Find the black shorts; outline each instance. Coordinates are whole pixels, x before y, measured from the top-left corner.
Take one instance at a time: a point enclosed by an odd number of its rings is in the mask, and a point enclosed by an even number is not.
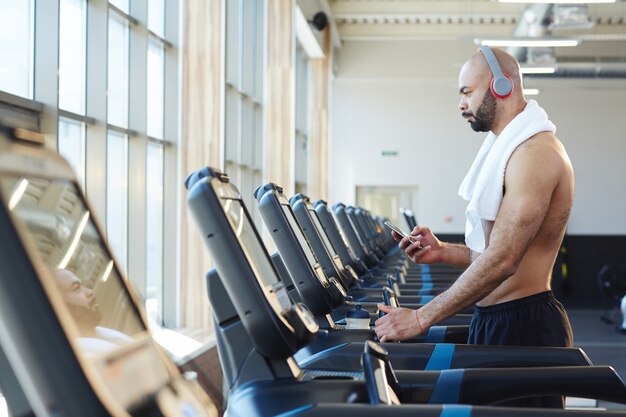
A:
[[[555,298],[551,290],[515,300],[485,307],[477,307],[471,320],[468,344],[491,345],[571,347],[573,343],[572,329],[564,307]],[[509,401],[500,405],[513,406],[534,406],[563,408],[563,397],[540,397],[538,398]]]
[[[468,344],[495,345],[533,346],[571,347],[573,343],[572,332],[569,320],[562,304],[554,298],[552,291],[547,291],[530,296],[486,307],[477,307],[471,320]]]

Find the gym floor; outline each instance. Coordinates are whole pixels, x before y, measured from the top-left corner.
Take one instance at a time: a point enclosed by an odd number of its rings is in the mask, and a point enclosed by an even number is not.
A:
[[[574,345],[583,349],[591,360],[596,365],[610,365],[616,370],[623,380],[626,380],[626,335],[616,332],[614,324],[608,324],[601,320],[602,315],[608,314],[606,310],[586,309],[568,309],[567,311],[570,319],[574,334]],[[608,409],[615,409],[626,410],[626,405],[604,402],[600,401],[597,407],[602,407]]]

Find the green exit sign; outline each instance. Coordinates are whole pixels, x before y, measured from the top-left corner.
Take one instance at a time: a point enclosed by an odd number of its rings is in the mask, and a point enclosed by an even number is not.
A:
[[[380,152],[383,157],[394,157],[398,156],[398,151],[394,150],[384,150]]]

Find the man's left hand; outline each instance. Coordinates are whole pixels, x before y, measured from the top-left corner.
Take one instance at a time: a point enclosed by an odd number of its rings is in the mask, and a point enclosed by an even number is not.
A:
[[[378,338],[381,343],[393,341],[400,341],[409,339],[417,336],[425,332],[418,319],[416,310],[399,307],[392,307],[378,304],[377,308],[387,314],[375,321],[375,331]]]

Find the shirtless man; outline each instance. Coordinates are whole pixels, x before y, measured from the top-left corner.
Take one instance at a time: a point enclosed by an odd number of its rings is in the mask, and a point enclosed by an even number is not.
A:
[[[80,334],[78,341],[85,354],[91,356],[112,350],[119,346],[129,342],[132,338],[116,330],[105,327],[99,325],[103,317],[96,298],[91,289],[82,285],[82,281],[71,271],[64,269],[55,269],[53,275],[58,289],[78,327]]]
[[[442,263],[467,269],[450,288],[418,310],[379,306],[387,315],[376,321],[376,332],[381,342],[409,339],[425,332],[429,327],[474,304],[478,306],[471,323],[469,343],[483,344],[554,346],[572,346],[572,336],[570,324],[562,305],[555,300],[550,290],[551,272],[564,235],[573,202],[574,178],[572,166],[563,145],[551,131],[539,131],[515,148],[506,165],[500,206],[494,221],[481,220],[484,231],[484,251],[475,251],[465,245],[442,242],[426,227],[416,227],[410,234],[418,241],[414,243],[393,233],[400,246],[415,263]],[[518,62],[506,52],[497,49],[493,51],[503,72],[512,78],[513,92],[505,98],[494,97],[490,89],[492,70],[486,59],[486,53],[479,51],[463,66],[459,75],[460,109],[462,115],[475,131],[490,131],[498,138],[505,128],[526,108]]]

